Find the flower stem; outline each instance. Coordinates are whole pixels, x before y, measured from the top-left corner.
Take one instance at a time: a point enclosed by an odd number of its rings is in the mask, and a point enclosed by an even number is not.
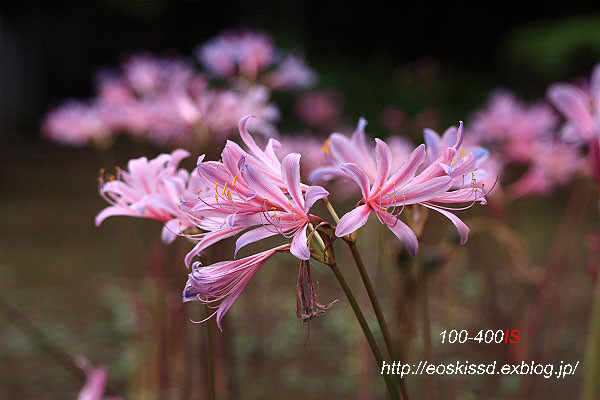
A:
[[[585,400],[591,400],[598,399],[599,393],[600,363],[600,280],[597,280],[593,308],[590,324],[590,330],[588,340],[586,355],[586,371],[584,377],[584,383],[582,399]]]
[[[358,269],[362,280],[364,284],[381,330],[388,353],[392,360],[393,361],[401,361],[395,355],[391,334],[373,285],[371,280],[368,274],[361,256],[355,242],[351,241],[346,241],[349,247]],[[398,383],[403,396],[407,400],[411,398],[401,378],[398,378]]]
[[[338,224],[340,219],[335,210],[327,198],[326,198],[322,200],[325,204],[330,214],[333,218],[336,224]]]
[[[209,400],[215,400],[216,397],[215,392],[215,382],[214,365],[215,367],[214,358],[214,350],[212,330],[210,323],[204,323],[205,329],[205,339],[207,359],[206,358],[207,368],[208,382]],[[207,318],[211,315],[210,309],[207,304],[205,307],[205,317]]]
[[[351,290],[336,263],[329,264],[351,305],[351,306],[365,336],[377,363],[378,367],[383,365],[383,358],[372,333],[367,323],[358,303],[355,298]],[[401,399],[398,393],[396,387],[391,379],[389,374],[382,374],[386,384],[389,394],[392,399]]]

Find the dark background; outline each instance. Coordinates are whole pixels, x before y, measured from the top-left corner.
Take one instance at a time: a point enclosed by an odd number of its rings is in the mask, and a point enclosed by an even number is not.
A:
[[[194,46],[226,28],[248,27],[262,29],[273,35],[281,47],[301,50],[321,75],[321,85],[341,88],[350,98],[348,106],[352,120],[355,113],[368,113],[370,109],[395,101],[403,103],[402,98],[377,97],[378,86],[387,87],[395,70],[402,65],[424,59],[434,59],[438,68],[442,84],[439,90],[454,93],[456,109],[443,114],[464,113],[483,102],[491,86],[509,87],[523,94],[540,93],[551,81],[585,74],[600,52],[600,17],[594,17],[600,8],[589,2],[561,2],[556,4],[520,2],[516,7],[506,3],[475,8],[465,4],[439,5],[417,2],[398,2],[382,5],[369,2],[353,5],[347,2],[297,2],[263,1],[259,4],[243,1],[131,1],[106,0],[86,2],[4,2],[0,7],[0,116],[2,133],[36,135],[41,114],[64,98],[90,96],[93,90],[92,75],[100,66],[113,67],[128,54],[141,49],[190,55]],[[552,51],[546,51],[548,43],[553,43]]]

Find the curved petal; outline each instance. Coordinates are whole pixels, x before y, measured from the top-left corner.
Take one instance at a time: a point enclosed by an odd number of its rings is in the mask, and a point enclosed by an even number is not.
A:
[[[421,144],[413,151],[409,157],[395,173],[391,176],[383,187],[382,192],[386,193],[395,188],[401,188],[407,184],[415,175],[416,172],[426,158],[426,149],[425,145]]]
[[[236,258],[238,253],[241,248],[249,244],[256,242],[265,238],[273,236],[279,234],[274,227],[267,228],[266,226],[262,226],[255,229],[247,231],[238,238],[236,242],[236,246],[234,254],[234,258]]]
[[[417,254],[419,245],[418,240],[415,234],[410,227],[398,218],[388,212],[384,210],[380,210],[378,214],[381,218],[384,223],[394,234],[397,238],[405,244],[408,251],[413,257]]]
[[[385,142],[377,138],[375,138],[376,146],[375,150],[376,158],[376,176],[375,180],[373,184],[373,191],[377,191],[386,181],[390,173],[391,168],[391,164],[392,158],[391,151]]]
[[[219,230],[215,231],[206,233],[203,237],[194,247],[191,251],[187,253],[184,259],[185,265],[189,268],[192,262],[193,258],[197,255],[203,250],[215,243],[226,238],[233,236],[247,228],[248,227],[240,227],[226,228]]]
[[[297,153],[289,153],[282,161],[281,171],[284,182],[290,195],[298,208],[304,210],[304,199],[302,195],[302,191],[300,185],[300,161],[301,155]]]
[[[249,186],[261,199],[265,199],[287,210],[290,206],[288,198],[283,193],[275,181],[274,181],[268,177],[257,168],[250,164],[246,164],[245,169],[244,178]]]
[[[330,193],[321,186],[309,186],[305,194],[305,208],[307,212],[308,212],[315,202],[323,198],[326,198]]]
[[[340,168],[331,166],[332,167],[320,167],[313,171],[310,175],[308,181],[314,183],[323,180],[331,180],[341,176],[345,176]]]
[[[114,206],[109,206],[101,211],[95,218],[95,223],[97,227],[107,218],[113,216],[128,216],[139,217],[140,215],[136,212],[128,207]]]
[[[467,242],[470,230],[466,224],[462,220],[452,213],[446,210],[426,204],[422,205],[426,207],[434,210],[440,213],[448,218],[456,227],[458,231],[460,238],[460,244],[463,245]]]
[[[550,87],[548,91],[548,97],[558,110],[568,119],[572,122],[582,127],[587,135],[594,125],[593,118],[590,113],[590,105],[586,95],[582,90],[572,85],[566,84],[555,84]]]
[[[431,200],[433,198],[441,195],[448,190],[449,190],[452,184],[452,178],[448,176],[444,176],[431,179],[423,183],[401,190],[397,194],[397,200],[396,204],[406,204],[406,205],[419,203],[425,201]]]
[[[345,214],[340,220],[337,225],[335,233],[337,237],[342,237],[346,235],[350,234],[357,230],[366,224],[370,215],[371,211],[368,205],[360,205],[353,210]]]
[[[442,151],[441,140],[440,136],[433,130],[425,127],[424,132],[424,139],[427,150],[427,159],[429,163],[433,162],[440,156]]]
[[[361,190],[364,199],[368,199],[369,195],[369,180],[365,172],[357,165],[353,163],[346,163],[339,166],[347,175],[349,177],[358,185]]]
[[[164,243],[169,244],[173,242],[181,232],[181,226],[179,218],[175,218],[170,220],[165,223],[161,232],[161,239]]]
[[[293,237],[290,249],[290,252],[296,257],[302,260],[310,260],[310,251],[308,246],[308,242],[306,232],[308,225],[304,225],[304,227],[297,230]]]

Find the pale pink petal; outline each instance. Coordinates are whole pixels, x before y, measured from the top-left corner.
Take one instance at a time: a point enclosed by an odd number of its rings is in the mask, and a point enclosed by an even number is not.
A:
[[[383,222],[394,234],[397,238],[405,244],[409,253],[413,256],[417,254],[419,245],[418,240],[415,234],[410,227],[403,222],[395,216],[384,210],[380,210],[378,213]]]
[[[173,242],[181,232],[182,226],[178,217],[170,220],[165,223],[161,232],[161,240],[165,243],[169,244]]]
[[[250,188],[259,196],[261,200],[265,199],[285,209],[289,209],[289,201],[276,183],[251,164],[245,164],[245,172],[243,175]]]
[[[392,158],[391,151],[385,142],[377,138],[376,137],[376,146],[375,150],[376,158],[376,168],[377,172],[375,180],[373,186],[373,191],[375,191],[385,183],[389,175],[391,167],[391,162]]]
[[[427,159],[429,163],[433,162],[441,155],[442,151],[441,140],[440,136],[436,132],[428,128],[424,128],[424,140],[426,145],[427,151]]]
[[[367,176],[363,170],[357,165],[353,163],[344,163],[339,166],[347,175],[349,177],[358,185],[361,190],[364,199],[367,199],[369,196],[369,180]]]
[[[185,261],[185,265],[189,268],[191,264],[194,257],[198,255],[202,251],[213,244],[219,241],[224,239],[235,235],[239,233],[247,228],[247,226],[243,226],[239,227],[227,227],[223,229],[211,232],[206,233],[203,237],[194,247],[191,251],[186,254],[184,261]]]
[[[290,249],[290,252],[296,257],[302,260],[310,260],[310,251],[308,245],[307,239],[306,232],[308,226],[306,224],[304,227],[297,230],[293,237]]]
[[[449,190],[452,184],[452,178],[448,176],[443,176],[431,179],[423,183],[410,187],[399,190],[396,197],[396,204],[400,205],[407,204],[414,204],[430,200],[433,198],[441,195],[448,190]]]
[[[342,237],[352,233],[360,228],[365,225],[369,217],[371,212],[370,208],[366,205],[360,205],[353,210],[345,214],[340,220],[337,225],[335,233],[337,237]]]
[[[548,96],[552,102],[571,122],[580,126],[585,130],[584,135],[589,135],[594,126],[593,118],[590,113],[590,104],[586,94],[580,89],[572,85],[566,84],[556,84],[551,86],[548,92]]]
[[[447,217],[456,227],[459,233],[460,239],[460,244],[463,245],[467,242],[469,233],[470,231],[467,225],[459,218],[457,216],[446,210],[426,204],[422,205],[436,211]]]
[[[382,192],[386,193],[395,188],[401,188],[404,186],[414,177],[416,172],[426,158],[426,150],[425,145],[421,144],[412,152],[410,156],[395,173],[391,176],[383,187]]]
[[[128,216],[139,217],[140,214],[128,207],[114,206],[109,206],[101,211],[95,218],[95,223],[97,227],[107,218],[113,216]]]
[[[295,203],[296,207],[300,209],[304,209],[304,199],[302,195],[302,191],[300,185],[300,154],[296,153],[289,153],[283,160],[281,169],[284,182],[292,199]]]
[[[276,228],[272,226],[262,226],[255,229],[250,230],[246,232],[239,237],[236,242],[236,246],[234,254],[234,258],[236,258],[238,253],[241,248],[247,245],[263,239],[269,237],[279,234]]]
[[[329,194],[329,192],[320,186],[309,186],[305,194],[305,208],[308,212],[317,200],[321,200],[319,199],[326,198]]]

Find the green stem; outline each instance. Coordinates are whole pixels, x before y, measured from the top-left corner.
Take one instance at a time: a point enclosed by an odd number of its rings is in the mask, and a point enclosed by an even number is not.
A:
[[[401,361],[395,355],[391,334],[373,285],[355,242],[347,241],[349,247],[360,274],[362,280],[366,289],[373,308],[384,339],[385,344],[392,361]],[[402,378],[398,377],[398,383],[403,396],[406,400],[410,400],[410,396],[402,380]]]
[[[600,360],[600,280],[597,280],[594,301],[590,326],[590,331],[588,339],[587,349],[586,372],[584,377],[583,400],[593,400],[598,399],[599,395]]]
[[[335,210],[327,198],[326,198],[323,200],[330,214],[333,218],[336,224],[338,224],[340,219]]]
[[[214,357],[214,350],[212,330],[211,324],[208,321],[204,323],[205,329],[205,336],[207,359],[207,368],[208,382],[209,400],[216,400],[215,390]],[[207,319],[210,315],[210,308],[205,304],[205,316]]]
[[[355,298],[351,290],[336,263],[332,263],[330,266],[333,271],[345,294],[348,299],[361,328],[370,346],[372,352],[378,365],[378,368],[383,365],[383,358],[372,333],[367,323],[358,303]],[[386,384],[389,394],[392,399],[400,399],[397,389],[391,379],[389,374],[382,374]]]

